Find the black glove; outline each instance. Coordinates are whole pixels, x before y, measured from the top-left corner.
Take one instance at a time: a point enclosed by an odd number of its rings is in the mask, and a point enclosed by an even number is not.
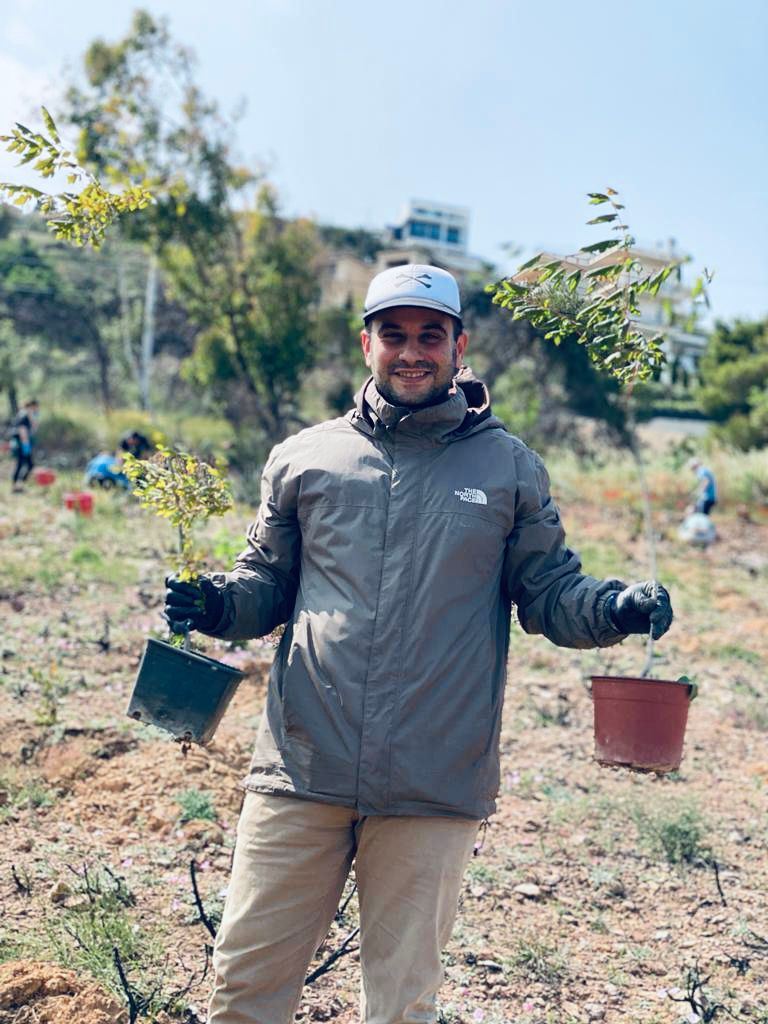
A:
[[[182,633],[188,628],[206,632],[214,629],[221,619],[224,609],[224,599],[220,590],[206,576],[201,576],[194,582],[183,582],[173,575],[166,578],[166,589],[164,614],[173,632]]]
[[[636,583],[617,593],[606,605],[609,618],[618,631],[628,634],[650,634],[656,641],[668,631],[673,619],[673,613],[669,593],[663,586],[653,581]]]

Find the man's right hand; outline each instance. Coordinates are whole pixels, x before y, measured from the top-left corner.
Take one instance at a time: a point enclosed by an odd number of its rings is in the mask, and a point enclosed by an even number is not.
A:
[[[166,589],[164,614],[173,632],[181,633],[189,629],[196,629],[205,632],[214,629],[221,619],[224,609],[224,598],[219,589],[205,576],[201,576],[194,582],[181,582],[175,574],[166,578]]]

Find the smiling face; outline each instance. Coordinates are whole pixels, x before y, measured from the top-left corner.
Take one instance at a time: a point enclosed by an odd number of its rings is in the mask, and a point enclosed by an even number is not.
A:
[[[454,319],[449,315],[425,308],[404,306],[387,309],[375,314],[367,329],[362,332],[361,339],[366,365],[370,368],[378,391],[390,404],[411,407],[432,405],[444,400],[461,365],[468,338],[465,332],[454,338]]]

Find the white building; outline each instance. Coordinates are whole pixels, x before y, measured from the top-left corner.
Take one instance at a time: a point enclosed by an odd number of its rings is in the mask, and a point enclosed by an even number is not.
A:
[[[469,210],[464,207],[450,205],[429,200],[413,199],[403,209],[398,223],[387,228],[384,241],[393,248],[416,252],[424,251],[432,254],[432,263],[461,274],[483,269],[487,264],[482,260],[469,254],[468,250],[469,228]]]
[[[473,272],[484,272],[490,281],[494,275],[491,264],[468,253],[469,213],[467,208],[423,200],[411,200],[404,208],[398,223],[383,230],[380,234],[382,246],[374,260],[364,260],[351,251],[327,248],[321,261],[320,276],[322,295],[321,304],[326,307],[346,306],[360,309],[369,281],[375,274],[392,267],[410,263],[432,264],[452,272],[460,279]]]

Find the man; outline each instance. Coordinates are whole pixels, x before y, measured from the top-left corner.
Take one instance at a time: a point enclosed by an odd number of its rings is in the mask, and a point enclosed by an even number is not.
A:
[[[37,399],[30,399],[21,408],[13,420],[11,431],[11,452],[16,456],[16,464],[12,479],[12,493],[19,493],[23,491],[25,481],[34,467],[33,454],[33,449],[39,413],[39,404]]]
[[[708,515],[717,502],[717,492],[714,474],[699,459],[694,457],[688,463],[689,468],[697,477],[697,485],[694,492],[695,498],[695,512]]]
[[[287,623],[272,671],[267,701],[248,775],[229,890],[215,951],[216,977],[208,1024],[290,1024],[298,1004],[308,963],[327,932],[353,859],[359,895],[363,1022],[372,1024],[434,1021],[443,947],[449,938],[464,870],[481,820],[493,812],[499,779],[498,743],[512,603],[524,629],[569,647],[610,646],[633,632],[663,635],[672,619],[668,593],[650,583],[630,587],[581,575],[579,558],[563,544],[564,536],[542,461],[491,415],[488,392],[461,364],[468,340],[462,326],[458,286],[450,274],[432,266],[410,265],[390,269],[373,278],[366,299],[361,348],[371,373],[351,413],[300,432],[274,448],[265,468],[260,512],[232,572],[214,575],[199,588],[170,579],[165,611],[172,625],[188,620],[208,634],[229,638],[256,637]]]

